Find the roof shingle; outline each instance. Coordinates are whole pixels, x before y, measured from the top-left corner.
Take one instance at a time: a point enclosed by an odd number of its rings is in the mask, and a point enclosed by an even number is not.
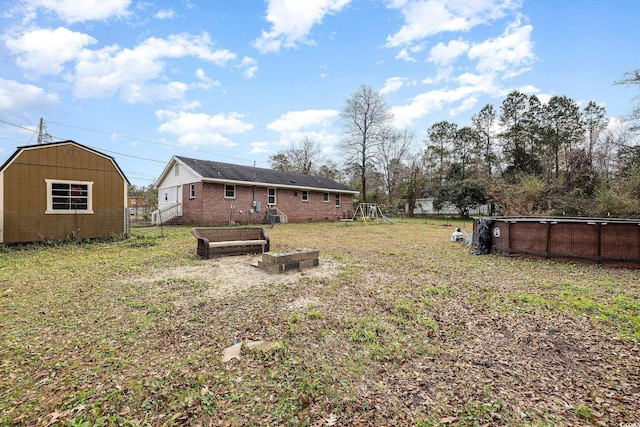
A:
[[[325,177],[289,172],[280,171],[269,169],[223,163],[212,161],[188,158],[180,156],[175,157],[204,178],[204,180],[210,179],[252,183],[254,182],[274,185],[298,188],[313,188],[331,190],[342,192],[356,193],[356,191],[337,182]]]

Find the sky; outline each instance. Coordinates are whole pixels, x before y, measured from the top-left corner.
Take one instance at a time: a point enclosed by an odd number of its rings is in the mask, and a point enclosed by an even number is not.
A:
[[[537,95],[543,102],[556,94],[571,97],[582,107],[592,100],[604,107],[613,124],[630,112],[640,88],[616,85],[626,72],[640,68],[640,0],[295,0],[190,0],[158,1],[108,0],[1,0],[0,5],[0,165],[19,147],[36,144],[40,118],[45,124],[45,141],[73,140],[113,157],[133,185],[153,185],[173,155],[269,168],[269,156],[292,147],[307,138],[319,145],[325,157],[340,165],[344,159],[340,146],[344,128],[340,115],[346,99],[365,84],[385,96],[396,127],[415,131],[415,150],[423,149],[428,127],[444,119],[465,127],[486,103],[498,107],[511,90]]]

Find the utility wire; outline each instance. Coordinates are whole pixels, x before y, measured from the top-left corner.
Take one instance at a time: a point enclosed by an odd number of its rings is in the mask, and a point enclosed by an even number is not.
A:
[[[23,126],[8,122],[1,119],[0,118],[0,122],[5,124],[23,129],[33,133],[37,132],[37,129],[30,129]]]
[[[116,132],[111,132],[92,129],[50,121],[45,121],[48,123],[60,126],[72,128],[90,132],[98,133],[106,135],[114,135],[135,141],[145,142],[150,143],[157,144],[173,148],[177,148],[203,154],[209,154],[215,156],[228,158],[245,162],[247,162],[247,159],[216,153],[209,152],[185,147],[178,147],[174,144],[164,142],[156,140],[152,140],[141,138],[134,137]]]
[[[113,135],[130,140],[151,143],[176,148],[180,148],[186,150],[203,154],[210,154],[215,156],[224,157],[245,162],[246,160],[237,157],[187,148],[183,147],[176,147],[174,144],[166,143],[159,141],[133,137],[115,132],[103,131],[45,120],[46,123],[57,125],[105,135]],[[111,153],[120,156],[162,164],[166,164],[166,160],[160,160],[127,154],[102,148],[85,145],[88,147],[97,151]],[[40,129],[32,129],[0,119],[0,123],[2,123],[28,131],[33,133],[30,142]],[[62,141],[69,139],[63,138],[46,133],[50,137]],[[24,143],[0,137],[1,139],[18,144]],[[155,181],[155,179],[136,177],[136,179],[142,179],[151,181]]]

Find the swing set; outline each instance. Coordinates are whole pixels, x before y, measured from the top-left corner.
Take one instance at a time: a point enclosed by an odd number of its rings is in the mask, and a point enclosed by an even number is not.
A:
[[[369,221],[377,221],[381,223],[385,221],[391,224],[395,223],[384,214],[378,204],[374,203],[359,203],[355,211],[352,219],[355,220],[359,218],[363,220],[366,226]]]

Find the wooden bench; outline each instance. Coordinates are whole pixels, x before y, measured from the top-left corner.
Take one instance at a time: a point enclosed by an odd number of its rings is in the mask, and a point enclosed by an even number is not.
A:
[[[191,229],[191,233],[197,240],[197,254],[203,259],[209,259],[216,256],[269,252],[269,238],[264,228],[252,227],[216,228],[212,227],[197,227]]]

